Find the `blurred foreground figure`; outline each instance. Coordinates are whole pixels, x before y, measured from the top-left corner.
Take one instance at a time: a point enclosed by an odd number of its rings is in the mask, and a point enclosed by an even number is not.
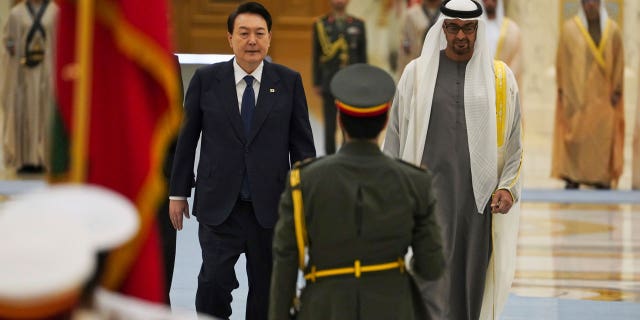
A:
[[[162,168],[178,130],[182,111],[178,70],[169,37],[168,24],[169,15],[166,1],[141,0],[133,1],[122,0],[94,1],[57,0],[60,10],[55,67],[57,105],[54,109],[50,164],[48,168],[48,181],[82,183],[103,186],[119,193],[134,203],[139,219],[139,233],[131,242],[111,253],[107,263],[110,267],[103,278],[103,285],[112,290],[152,302],[167,303],[169,285],[165,272],[165,255],[162,249],[162,243],[171,244],[175,238],[175,233],[169,230],[167,217],[158,217],[159,208],[166,203],[166,178]]]
[[[89,234],[80,223],[56,218],[50,215],[43,216],[15,214],[9,215],[5,210],[0,213],[0,256],[3,260],[0,264],[0,319],[70,319],[81,299],[84,286],[89,279],[95,267],[94,249],[89,239]]]
[[[135,206],[123,196],[102,187],[86,185],[58,185],[19,196],[7,202],[0,212],[0,227],[10,223],[13,228],[9,235],[13,241],[9,242],[3,240],[0,244],[12,244],[9,248],[0,247],[0,253],[9,251],[10,264],[0,264],[0,277],[0,298],[7,291],[13,302],[13,310],[3,306],[0,299],[0,319],[71,319],[75,320],[94,319],[98,320],[189,319],[184,315],[173,315],[168,307],[140,300],[101,288],[101,281],[111,267],[107,262],[115,250],[129,244],[139,230],[139,219]],[[21,235],[28,239],[20,241],[15,234]],[[15,297],[22,298],[29,301],[19,302]],[[39,232],[40,227],[46,231]],[[3,313],[7,310],[13,313]]]
[[[355,64],[338,72],[331,82],[331,90],[336,99],[339,125],[346,139],[344,146],[334,155],[298,163],[290,173],[287,188],[281,197],[278,222],[276,226],[273,248],[274,263],[270,297],[269,320],[288,320],[296,292],[298,268],[304,272],[306,283],[299,300],[297,319],[337,320],[342,319],[424,319],[425,315],[421,297],[404,265],[404,257],[410,247],[414,252],[410,268],[418,277],[431,280],[438,278],[444,269],[440,230],[435,221],[436,200],[431,190],[431,176],[426,170],[384,155],[377,145],[377,139],[386,124],[389,105],[395,90],[393,79],[381,69],[364,64]],[[308,247],[308,259],[305,263],[305,251]]]

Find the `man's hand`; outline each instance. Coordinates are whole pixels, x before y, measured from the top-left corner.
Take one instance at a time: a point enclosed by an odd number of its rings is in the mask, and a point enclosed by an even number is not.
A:
[[[188,205],[187,200],[170,200],[169,207],[169,213],[171,222],[173,226],[177,231],[182,230],[183,224],[183,215],[188,219],[190,218],[189,213],[189,209]]]
[[[9,55],[12,57],[15,55],[15,48],[14,43],[12,40],[8,40],[5,45],[5,47]]]
[[[558,102],[562,103],[563,97],[563,90],[559,88],[557,90],[557,96]]]
[[[621,93],[619,92],[615,92],[611,97],[611,103],[614,108],[615,108],[620,100],[621,96]]]
[[[509,191],[503,189],[499,189],[493,194],[491,203],[491,207],[492,213],[498,213],[507,214],[511,208],[513,204],[513,199]]]
[[[322,86],[317,85],[315,86],[314,87],[314,91],[318,96],[322,96],[323,95],[323,91]]]

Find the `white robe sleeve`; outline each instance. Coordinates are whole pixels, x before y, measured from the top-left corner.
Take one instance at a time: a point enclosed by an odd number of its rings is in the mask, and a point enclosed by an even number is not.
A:
[[[391,108],[389,112],[389,118],[385,138],[381,149],[388,155],[395,158],[401,158],[406,143],[409,114],[413,92],[415,67],[415,60],[407,65],[398,83],[396,93],[393,100]]]
[[[521,115],[517,84],[511,70],[507,69],[508,96],[507,106],[508,110],[508,119],[505,145],[500,150],[500,156],[501,162],[498,167],[501,168],[499,178],[499,188],[508,188],[514,197],[514,204],[507,214],[493,214],[492,219],[492,238],[493,250],[487,270],[480,320],[491,320],[499,318],[509,297],[509,291],[515,275],[520,212],[520,204],[519,200],[522,181],[520,172],[523,154],[521,128]]]
[[[498,189],[507,189],[512,195],[515,202],[519,200],[521,187],[521,172],[523,155],[522,138],[521,112],[518,88],[513,73],[507,68],[508,97],[507,106],[508,117],[506,137],[504,148],[504,164],[499,175],[499,182]]]

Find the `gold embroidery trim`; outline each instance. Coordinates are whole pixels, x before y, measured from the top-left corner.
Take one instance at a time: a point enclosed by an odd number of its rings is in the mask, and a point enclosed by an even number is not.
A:
[[[294,215],[294,222],[297,246],[298,250],[298,264],[300,269],[303,270],[305,265],[304,263],[305,257],[305,248],[307,241],[306,229],[304,217],[302,193],[300,187],[300,169],[292,169],[290,176],[290,184],[292,188],[292,196]]]
[[[604,57],[604,45],[608,39],[609,28],[611,27],[611,21],[608,19],[605,27],[600,42],[597,47],[595,42],[582,22],[578,16],[574,16],[574,20],[585,39],[591,52],[592,52],[596,61],[601,68],[606,69],[606,65]]]
[[[354,260],[354,267],[350,267],[327,269],[318,271],[315,266],[311,266],[311,271],[305,275],[305,279],[315,282],[317,278],[353,274],[356,278],[360,278],[363,273],[384,271],[399,268],[402,274],[405,270],[405,266],[403,258],[398,258],[396,261],[385,263],[362,266],[360,260]]]
[[[340,52],[340,62],[343,66],[347,64],[349,58],[348,53],[348,44],[342,33],[336,41],[332,42],[330,41],[323,24],[321,18],[316,24],[317,33],[319,42],[322,50],[322,55],[319,60],[324,64],[332,59]]]
[[[506,86],[506,72],[505,65],[502,61],[494,60],[495,79],[496,101],[496,116],[497,138],[497,146],[502,147],[504,143],[505,132],[506,114]]]

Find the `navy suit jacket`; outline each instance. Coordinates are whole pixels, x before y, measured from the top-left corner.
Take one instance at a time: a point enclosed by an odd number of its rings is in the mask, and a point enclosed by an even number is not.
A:
[[[219,225],[228,217],[238,198],[245,168],[248,173],[253,206],[258,221],[264,228],[272,228],[276,223],[279,198],[284,189],[286,176],[293,162],[316,156],[309,119],[307,103],[300,74],[286,67],[265,61],[256,105],[252,121],[250,137],[246,139],[237,98],[233,64],[231,60],[199,68],[195,73],[189,85],[185,100],[185,114],[177,144],[170,185],[170,195],[189,197],[193,183],[193,167],[197,143],[201,133],[201,150],[195,185],[194,214],[202,224]]]

